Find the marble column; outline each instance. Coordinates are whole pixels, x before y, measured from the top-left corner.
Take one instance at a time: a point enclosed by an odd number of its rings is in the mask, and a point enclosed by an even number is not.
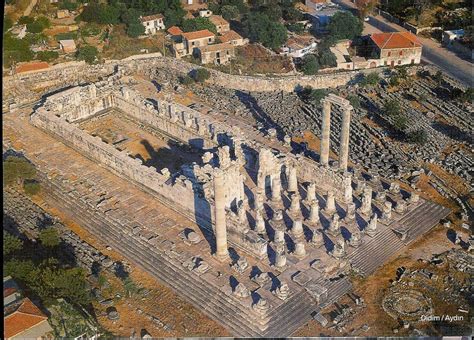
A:
[[[293,224],[291,232],[292,232],[294,236],[298,237],[303,235],[304,233],[302,221],[301,219],[297,219],[293,221]]]
[[[328,165],[329,161],[330,139],[331,112],[331,104],[329,101],[323,100],[323,105],[322,128],[321,140],[320,153],[320,163],[323,165]]]
[[[334,192],[331,190],[330,189],[327,193],[327,196],[325,209],[324,211],[329,214],[330,214],[336,211],[335,200]]]
[[[309,203],[315,200],[316,200],[316,187],[315,183],[310,183],[307,188],[307,192],[306,201]]]
[[[367,186],[367,187],[364,188],[363,193],[362,200],[362,204],[360,208],[360,213],[364,215],[370,215],[372,208],[371,203],[372,205],[372,188]]]
[[[264,233],[266,229],[265,228],[265,224],[263,216],[261,210],[257,210],[255,220],[256,218],[256,224],[255,231],[258,233]]]
[[[349,145],[350,123],[352,107],[349,106],[344,107],[342,122],[342,128],[340,138],[339,164],[340,170],[346,171],[348,162],[349,150]]]
[[[317,201],[315,200],[311,203],[310,210],[310,214],[308,220],[308,222],[313,224],[317,224],[320,222],[319,217],[319,205]]]
[[[296,167],[292,166],[291,166],[289,170],[288,187],[288,191],[291,192],[296,192],[298,191],[297,178],[297,172]]]
[[[226,261],[229,257],[227,242],[226,218],[225,203],[225,186],[223,174],[221,171],[216,171],[214,175],[214,187],[215,221],[216,254],[215,252],[216,258],[220,261]]]
[[[344,178],[344,202],[347,203],[351,203],[352,201],[352,196],[353,192],[352,185],[352,179],[350,174],[347,174]]]
[[[263,189],[259,187],[256,190],[256,192],[254,198],[254,209],[257,211],[263,211],[264,207],[264,203],[265,193],[264,189]]]
[[[282,199],[281,196],[281,183],[280,172],[279,172],[273,176],[272,177],[272,184],[271,188],[272,198],[272,202],[276,203],[280,203]]]

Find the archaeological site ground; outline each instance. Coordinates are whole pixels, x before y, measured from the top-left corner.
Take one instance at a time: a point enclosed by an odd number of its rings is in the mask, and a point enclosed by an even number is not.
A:
[[[4,188],[4,230],[32,240],[43,228],[56,228],[67,255],[87,272],[96,322],[113,335],[126,336],[145,328],[153,337],[191,336],[286,337],[290,336],[469,335],[472,312],[473,275],[472,238],[473,104],[454,95],[464,87],[445,75],[440,80],[435,69],[427,66],[408,66],[408,75],[396,85],[390,83],[393,71],[380,68],[376,85],[362,85],[367,74],[356,71],[305,76],[237,76],[212,70],[207,81],[184,85],[181,78],[197,70],[194,64],[165,57],[145,58],[94,65],[69,66],[4,77],[3,114],[3,161],[21,158],[33,166],[40,189],[28,194],[27,186],[12,185]],[[427,320],[428,316],[444,316],[444,320]],[[100,282],[99,277],[108,278],[107,288]]]

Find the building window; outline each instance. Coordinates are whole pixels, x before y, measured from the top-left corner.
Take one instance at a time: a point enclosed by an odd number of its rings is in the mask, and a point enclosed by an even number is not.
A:
[[[399,53],[400,57],[401,56],[403,55],[403,51],[401,50]]]
[[[391,56],[391,52],[389,51],[387,54],[388,58],[389,57]]]
[[[398,60],[397,64],[400,65],[401,64],[401,60]]]
[[[213,40],[210,38],[208,38],[208,42],[211,42]]]
[[[350,69],[350,65],[348,63],[347,68],[348,69]]]
[[[385,59],[384,64],[384,66],[387,66],[387,61]]]
[[[193,47],[195,44],[194,40],[191,44]]]
[[[413,59],[411,59],[411,64],[414,64],[415,62],[415,60]]]

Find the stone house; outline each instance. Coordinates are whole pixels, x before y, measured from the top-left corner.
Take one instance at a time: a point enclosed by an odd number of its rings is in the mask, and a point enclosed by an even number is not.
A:
[[[199,16],[202,17],[209,17],[214,13],[210,10],[206,9],[203,9],[199,10]]]
[[[372,34],[370,37],[374,49],[375,55],[380,61],[380,65],[393,67],[398,65],[419,64],[421,59],[422,49],[422,45],[417,39],[415,35],[410,32],[393,32],[391,33],[382,33]]]
[[[173,43],[173,48],[176,59],[187,55],[192,55],[195,50],[200,47],[206,46],[215,42],[215,34],[206,29],[204,30],[182,33],[181,35],[181,39],[177,39],[175,43]]]
[[[218,15],[211,15],[210,17],[209,15],[209,20],[216,26],[217,32],[217,33],[222,34],[229,31],[230,30],[230,26],[229,22],[225,20],[222,16]]]
[[[61,51],[64,53],[72,53],[76,51],[76,46],[75,41],[71,39],[66,39],[68,40],[60,40],[59,42]]]
[[[217,44],[211,45],[201,47],[196,50],[196,54],[201,60],[201,64],[206,64],[213,63],[219,65],[228,63],[235,55],[234,46],[229,43],[221,43]]]
[[[156,14],[154,15],[140,17],[140,20],[142,24],[145,28],[145,34],[150,35],[156,34],[159,30],[165,29],[164,18],[164,16],[160,14]]]
[[[249,39],[245,39],[236,32],[232,30],[228,30],[230,31],[226,32],[220,36],[219,35],[219,40],[223,43],[229,43],[233,45],[234,46],[242,46],[247,44]]]

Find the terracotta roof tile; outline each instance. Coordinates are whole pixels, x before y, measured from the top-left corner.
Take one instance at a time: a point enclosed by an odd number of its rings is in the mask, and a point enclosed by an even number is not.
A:
[[[238,33],[232,30],[229,30],[229,31],[225,33],[221,36],[219,38],[221,42],[225,43],[230,41],[235,40],[244,39]]]
[[[199,47],[199,50],[202,52],[212,52],[230,49],[232,49],[234,48],[232,44],[226,43],[219,43],[221,44],[216,44]]]
[[[410,32],[393,32],[391,33],[379,33],[371,35],[371,39],[379,48],[384,49],[406,48],[417,47],[422,47],[421,43],[417,40],[416,36]]]
[[[170,34],[173,35],[179,35],[183,33],[183,32],[180,28],[176,26],[173,26],[171,27],[166,31]]]
[[[25,298],[18,308],[11,314],[4,317],[4,337],[9,338],[13,336],[31,328],[47,319],[47,317],[37,306],[33,304],[31,300],[27,298]]]
[[[3,293],[4,298],[9,296],[15,293],[16,291],[17,293],[17,289],[14,287],[6,287],[8,288],[4,288]]]
[[[225,20],[222,16],[218,15],[211,15],[209,18],[209,19],[213,24],[217,26],[220,25],[228,25],[229,23],[229,22]]]
[[[215,34],[206,29],[205,30],[201,30],[192,32],[183,33],[182,36],[187,40],[192,40],[205,38],[210,37],[214,37],[215,35]]]

